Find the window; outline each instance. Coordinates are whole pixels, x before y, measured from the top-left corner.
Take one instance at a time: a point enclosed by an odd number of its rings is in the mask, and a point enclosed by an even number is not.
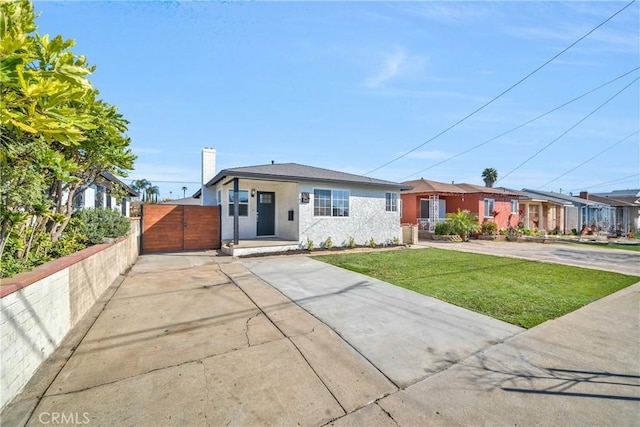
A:
[[[95,189],[95,208],[104,208],[105,191],[104,187],[100,186],[96,186]]]
[[[322,216],[345,217],[349,217],[349,190],[344,190],[314,189],[314,216]]]
[[[495,200],[493,199],[484,199],[484,217],[486,218],[490,218],[494,217],[495,207]]]
[[[386,206],[385,210],[388,212],[397,212],[398,210],[398,194],[396,193],[386,193]]]
[[[517,199],[512,199],[511,202],[511,213],[514,214],[518,214],[519,210],[519,204]]]
[[[248,190],[239,190],[238,194],[239,206],[239,216],[248,217],[248,212],[249,194]],[[234,192],[230,189],[228,192],[228,205],[229,207],[228,212],[229,216],[234,216]]]

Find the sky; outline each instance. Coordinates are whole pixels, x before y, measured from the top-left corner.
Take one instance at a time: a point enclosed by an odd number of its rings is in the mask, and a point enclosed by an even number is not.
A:
[[[583,39],[579,40],[630,2],[481,2],[258,2],[36,1],[38,32],[75,39],[74,53],[85,55],[98,68],[89,78],[106,102],[115,105],[130,123],[128,133],[137,162],[125,182],[145,178],[160,188],[160,198],[189,196],[199,189],[202,147],[217,149],[217,170],[234,167],[293,162],[399,182],[422,178],[439,181],[484,185],[480,174],[487,166],[498,170],[498,186],[578,193],[582,190],[601,192],[640,187],[640,4],[636,1]]]

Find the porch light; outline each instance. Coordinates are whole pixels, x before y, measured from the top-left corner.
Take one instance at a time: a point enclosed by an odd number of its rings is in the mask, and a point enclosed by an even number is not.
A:
[[[256,190],[255,189],[251,189],[251,197],[255,197]]]

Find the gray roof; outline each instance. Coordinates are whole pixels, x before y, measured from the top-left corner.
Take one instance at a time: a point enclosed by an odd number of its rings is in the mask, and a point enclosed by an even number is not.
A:
[[[609,197],[613,198],[630,197],[636,197],[636,198],[640,197],[640,189],[628,189],[624,190],[615,190],[610,192],[602,193],[591,193],[594,195],[601,197]]]
[[[187,198],[183,198],[167,200],[159,202],[159,204],[178,205],[200,205],[200,201],[198,198],[192,197],[185,197]]]
[[[582,198],[560,193],[540,191],[540,190],[523,189],[522,191],[526,193],[530,193],[534,195],[547,197],[548,198],[553,198],[557,200],[569,202],[575,204],[580,204],[590,206],[603,205],[607,205],[606,203],[602,203],[589,200]]]
[[[139,196],[139,193],[123,182],[109,172],[104,172],[100,173],[100,177],[101,176],[108,181],[109,181],[122,187],[128,194],[128,195],[136,197]]]
[[[525,200],[540,201],[552,203],[560,205],[573,205],[570,201],[553,196],[554,193],[547,193],[546,195],[532,192],[525,190],[521,190],[521,191],[505,188],[505,190],[510,191],[517,195],[518,195],[519,199],[525,201]]]
[[[227,178],[242,178],[262,180],[290,182],[310,181],[331,183],[382,187],[399,190],[404,189],[410,189],[410,187],[403,184],[337,171],[309,166],[295,163],[272,164],[243,167],[225,169],[221,171],[205,185],[209,187]]]

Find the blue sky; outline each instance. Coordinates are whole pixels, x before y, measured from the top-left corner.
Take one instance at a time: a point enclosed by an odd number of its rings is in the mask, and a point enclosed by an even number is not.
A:
[[[639,87],[640,47],[640,4],[634,3],[596,31],[496,101],[437,138],[433,138],[504,91],[625,6],[624,2],[157,2],[35,2],[40,34],[59,34],[76,40],[75,54],[84,54],[97,69],[90,79],[105,101],[117,105],[131,123],[128,133],[138,160],[127,181],[144,177],[160,187],[162,197],[182,197],[181,186],[188,187],[187,196],[199,188],[201,147],[216,147],[218,169],[281,162],[294,162],[397,181],[420,178],[481,184],[482,169],[493,166],[501,178],[496,186],[575,192],[585,189],[594,192],[640,187]],[[631,71],[625,76],[536,121],[461,155],[466,151]]]

